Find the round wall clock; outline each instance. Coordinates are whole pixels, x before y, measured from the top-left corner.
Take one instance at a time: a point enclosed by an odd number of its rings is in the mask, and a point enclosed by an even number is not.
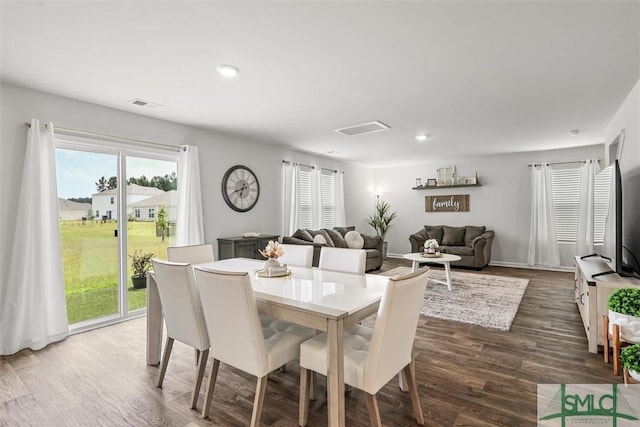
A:
[[[222,194],[225,201],[230,208],[239,212],[245,212],[251,210],[256,204],[259,197],[260,190],[259,183],[256,176],[248,167],[240,165],[235,165],[228,169],[224,175],[222,181]]]

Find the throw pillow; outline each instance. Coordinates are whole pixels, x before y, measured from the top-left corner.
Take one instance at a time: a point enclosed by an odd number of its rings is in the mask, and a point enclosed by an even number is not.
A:
[[[299,229],[291,236],[302,240],[312,242],[314,238],[306,229]]]
[[[356,231],[351,231],[347,232],[344,238],[349,248],[358,249],[362,249],[364,245],[364,240],[360,233]]]
[[[442,244],[446,246],[465,246],[465,227],[455,227],[443,226],[443,231]]]
[[[336,246],[332,239],[332,238],[329,234],[326,229],[320,229],[318,233],[324,237],[327,245],[331,247],[335,247]]]
[[[435,239],[439,244],[443,244],[443,227],[442,225],[432,226],[425,225],[424,228],[427,234],[429,240],[430,239]]]
[[[327,242],[325,238],[322,234],[318,233],[313,239],[313,243],[320,244],[327,244]]]
[[[342,234],[341,234],[337,231],[328,229],[324,229],[330,237],[335,247],[342,248],[348,248],[348,245],[344,238]]]
[[[484,226],[466,226],[465,239],[464,237],[465,245],[466,246],[471,246],[473,240],[477,237],[484,233],[486,231],[486,227]]]
[[[342,236],[346,236],[346,234],[350,231],[355,231],[355,226],[350,226],[346,227],[334,227],[333,229],[339,232]]]

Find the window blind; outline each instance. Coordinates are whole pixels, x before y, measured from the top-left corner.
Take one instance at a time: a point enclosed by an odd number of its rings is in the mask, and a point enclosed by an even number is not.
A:
[[[322,199],[321,220],[321,224],[323,228],[331,228],[335,226],[335,173],[332,171],[327,171],[323,170],[321,174],[321,195]]]
[[[311,186],[313,170],[300,168],[299,174],[298,191],[299,202],[300,228],[312,228],[312,191]]]

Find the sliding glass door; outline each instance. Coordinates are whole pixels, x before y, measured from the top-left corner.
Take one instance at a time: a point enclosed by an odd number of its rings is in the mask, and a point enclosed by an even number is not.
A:
[[[133,286],[133,256],[166,258],[166,248],[175,241],[175,220],[177,197],[177,153],[149,153],[109,147],[66,141],[57,141],[56,157],[60,228],[68,319],[72,331],[87,329],[144,313],[146,306],[146,288]]]

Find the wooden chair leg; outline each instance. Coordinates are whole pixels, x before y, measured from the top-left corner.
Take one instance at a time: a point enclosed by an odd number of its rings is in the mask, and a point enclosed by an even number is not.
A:
[[[209,382],[207,388],[205,400],[202,413],[202,418],[208,419],[213,394],[217,377],[220,361],[214,358],[210,373]]]
[[[365,398],[370,418],[370,423],[372,427],[382,427],[382,425],[376,395],[372,395],[365,392]]]
[[[609,362],[609,324],[608,315],[603,315],[603,325],[602,336],[604,355],[604,362],[608,364]]]
[[[196,406],[200,390],[209,353],[209,349],[202,351],[198,351],[198,367],[196,375],[196,379],[192,397],[191,405],[191,409],[196,409]]]
[[[403,370],[406,381],[407,387],[409,391],[416,421],[420,425],[424,425],[424,419],[422,410],[417,389],[417,385],[415,379],[415,372],[412,368],[412,364],[408,364]]]
[[[621,345],[620,336],[620,328],[618,324],[614,324],[612,332],[612,339],[613,355],[612,353],[613,361],[613,372],[615,376],[620,374],[619,370],[620,352]]]
[[[315,401],[317,396],[317,392],[316,388],[317,382],[317,375],[314,371],[310,371],[310,380],[309,378],[310,388],[309,398],[311,401]]]
[[[163,356],[158,380],[157,387],[162,388],[163,382],[166,372],[174,340],[175,339],[167,337]]]
[[[300,370],[300,387],[299,410],[299,426],[303,427],[307,425],[308,410],[309,404],[309,396],[311,383],[311,379],[313,376],[311,371],[302,367]]]
[[[259,427],[260,421],[263,405],[266,389],[268,379],[268,375],[258,378],[257,383],[252,415],[250,427]]]

